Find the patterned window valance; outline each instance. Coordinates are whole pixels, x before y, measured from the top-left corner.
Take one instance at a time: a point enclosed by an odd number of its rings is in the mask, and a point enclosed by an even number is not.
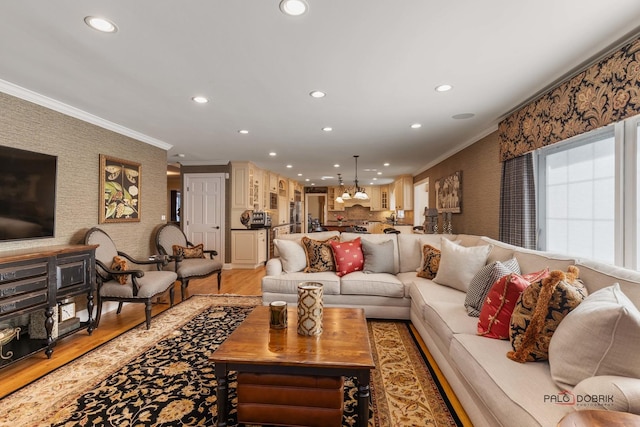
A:
[[[509,116],[499,124],[501,162],[537,149],[636,115],[640,113],[640,39],[636,39],[611,55]]]

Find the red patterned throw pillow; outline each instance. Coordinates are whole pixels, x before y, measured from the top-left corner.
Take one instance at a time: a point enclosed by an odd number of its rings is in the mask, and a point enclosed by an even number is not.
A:
[[[357,238],[351,241],[343,242],[330,241],[330,243],[332,248],[336,267],[336,273],[339,277],[355,271],[362,271],[364,266],[364,257],[360,238]]]
[[[548,268],[541,271],[524,275],[520,275],[513,273],[505,276],[495,282],[488,294],[480,313],[477,329],[478,334],[489,338],[502,339],[509,339],[510,325],[510,319],[515,307],[520,294],[532,283],[538,282],[549,275]]]

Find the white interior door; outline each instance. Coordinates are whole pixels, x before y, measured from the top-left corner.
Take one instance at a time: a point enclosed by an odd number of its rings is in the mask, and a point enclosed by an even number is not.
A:
[[[200,173],[198,174],[184,174],[184,181],[182,214],[184,215],[184,230],[187,237],[194,245],[203,243],[205,250],[216,250],[219,254],[217,259],[224,260],[224,226],[225,174],[219,173]]]

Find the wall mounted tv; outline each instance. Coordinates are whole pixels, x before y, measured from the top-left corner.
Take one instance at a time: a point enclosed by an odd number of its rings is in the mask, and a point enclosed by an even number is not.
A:
[[[50,155],[23,150],[4,146],[0,146],[0,241],[54,237],[57,157]]]

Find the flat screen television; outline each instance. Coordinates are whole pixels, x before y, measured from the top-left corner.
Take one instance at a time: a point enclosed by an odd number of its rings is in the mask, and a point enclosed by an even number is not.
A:
[[[0,146],[0,241],[42,238],[54,237],[56,188],[57,160],[56,156],[33,152],[4,146]]]

